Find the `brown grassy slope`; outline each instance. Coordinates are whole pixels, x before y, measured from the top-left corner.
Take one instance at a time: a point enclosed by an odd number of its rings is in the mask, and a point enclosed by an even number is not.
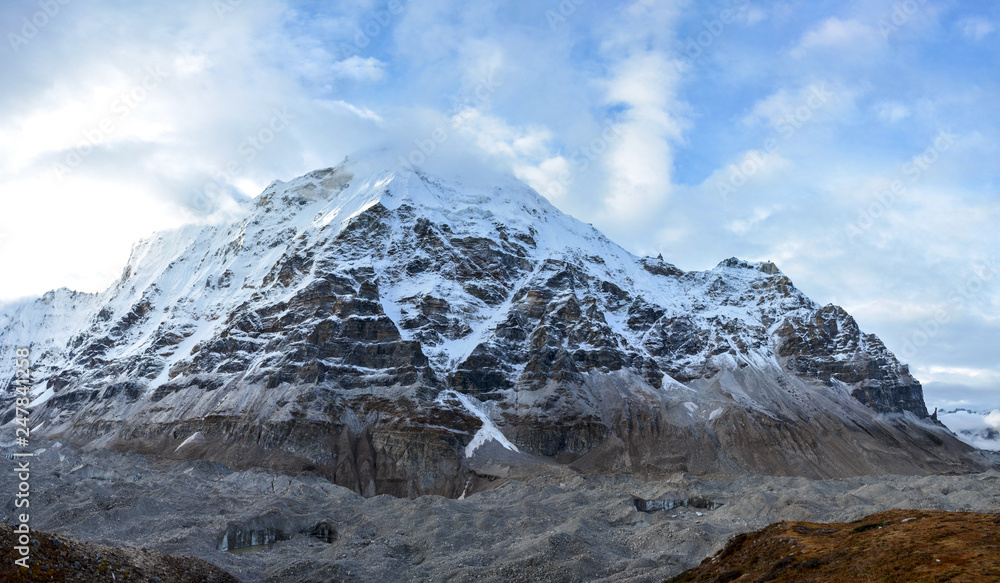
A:
[[[854,523],[838,524],[822,524],[802,522],[779,522],[758,531],[737,536],[722,550],[699,565],[671,579],[668,583],[823,582],[1000,582],[1000,515],[930,511],[892,510],[872,515]]]
[[[240,583],[237,579],[219,568],[200,559],[163,554],[158,552],[126,548],[105,547],[77,541],[60,535],[34,531],[30,536],[38,545],[30,544],[31,548],[28,570],[13,563],[20,555],[14,550],[15,542],[13,527],[7,524],[0,524],[0,544],[4,557],[0,564],[0,582],[7,583],[30,582],[112,582],[119,583],[159,581],[163,583]]]

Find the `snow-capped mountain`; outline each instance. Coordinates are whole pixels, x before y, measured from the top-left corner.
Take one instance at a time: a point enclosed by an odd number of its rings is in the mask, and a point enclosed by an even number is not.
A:
[[[212,459],[235,467],[266,466],[292,471],[310,470],[363,493],[460,495],[531,457],[590,471],[719,471],[824,476],[969,470],[986,463],[927,415],[920,385],[875,336],[863,334],[842,308],[818,305],[798,291],[775,265],[728,259],[711,271],[686,273],[660,259],[634,257],[591,227],[560,212],[526,185],[506,176],[440,177],[375,157],[272,184],[231,223],[159,234],[136,245],[120,279],[101,295],[60,290],[0,312],[0,351],[30,345],[35,373],[33,422],[48,436],[169,457]],[[13,364],[0,363],[0,386],[12,397]]]

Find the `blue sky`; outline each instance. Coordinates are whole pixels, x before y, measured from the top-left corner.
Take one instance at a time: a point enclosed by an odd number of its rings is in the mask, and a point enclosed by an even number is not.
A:
[[[119,274],[132,242],[155,231],[224,214],[235,196],[254,196],[275,178],[286,180],[375,145],[390,144],[406,157],[431,139],[433,164],[464,154],[515,173],[568,213],[593,224],[636,254],[662,255],[684,269],[707,269],[729,256],[774,261],[817,302],[841,304],[901,357],[927,386],[929,405],[1000,409],[1000,287],[1000,197],[996,188],[1000,162],[1000,7],[994,3],[934,0],[809,2],[596,0],[459,2],[454,0],[322,2],[207,0],[160,2],[52,0],[7,2],[0,9],[0,76],[0,247],[10,274],[0,282],[0,301],[38,294],[59,286],[97,292]]]

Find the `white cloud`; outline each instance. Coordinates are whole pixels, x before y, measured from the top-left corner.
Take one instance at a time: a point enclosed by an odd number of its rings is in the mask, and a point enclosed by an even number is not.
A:
[[[794,166],[793,162],[780,154],[778,150],[770,152],[762,149],[753,149],[745,152],[734,162],[726,165],[715,172],[706,180],[703,186],[710,189],[716,197],[720,196],[727,202],[738,196],[740,191],[747,185],[769,178],[780,177],[781,173],[788,170]]]
[[[147,235],[151,224],[158,229],[174,228],[184,223],[187,218],[176,207],[122,184],[116,185],[75,177],[67,190],[48,176],[35,179],[3,183],[4,214],[0,215],[0,252],[4,256],[5,268],[22,276],[0,278],[0,300],[29,295],[38,296],[51,289],[62,287],[91,292],[101,291],[118,276],[128,257],[129,249],[138,239]],[[95,208],[103,215],[94,221]]]
[[[889,123],[896,123],[911,116],[911,110],[903,104],[896,102],[883,102],[877,106],[877,112],[880,119]]]
[[[362,58],[356,55],[347,59],[333,63],[331,66],[331,73],[335,76],[349,79],[357,81],[378,81],[384,79],[386,64],[379,60],[373,57]]]
[[[933,365],[919,366],[914,369],[924,382],[949,383],[966,383],[976,386],[1000,386],[1000,372],[989,368]]]
[[[674,93],[678,70],[668,58],[658,52],[644,52],[632,56],[619,63],[607,85],[607,103],[612,104],[624,104],[626,108],[612,139],[607,145],[610,151],[607,160],[610,171],[609,195],[605,199],[605,205],[616,221],[631,222],[641,217],[648,217],[650,212],[658,206],[670,192],[673,159],[672,144],[681,139],[683,123],[675,113],[677,105]]]
[[[15,58],[0,59],[4,78],[19,78],[20,103],[0,115],[0,196],[5,209],[20,209],[0,218],[4,250],[23,277],[0,284],[0,300],[68,285],[83,291],[99,291],[118,275],[134,240],[227,206],[234,192],[255,196],[269,181],[307,171],[303,161],[308,157],[322,158],[325,166],[348,151],[364,146],[381,120],[369,108],[343,100],[315,99],[306,87],[338,74],[371,80],[381,75],[379,60],[351,58],[320,73],[299,65],[322,60],[319,52],[282,34],[286,20],[280,4],[244,4],[221,21],[210,3],[182,2],[161,5],[155,12],[120,10],[115,3],[97,1],[83,9],[70,5]],[[275,112],[286,112],[291,122],[273,123]],[[247,139],[263,136],[261,145],[246,150]],[[211,185],[214,192],[204,197],[204,186]]]
[[[811,51],[834,49],[847,52],[855,52],[877,44],[879,39],[877,31],[870,26],[854,19],[843,20],[835,16],[824,20],[819,27],[804,34],[798,44],[791,51],[792,56],[799,58],[804,56]]]
[[[960,20],[958,25],[963,35],[968,39],[975,41],[980,41],[991,34],[996,31],[996,26],[992,21],[977,17],[973,17]]]
[[[852,107],[856,96],[855,91],[841,86],[833,86],[827,83],[812,83],[795,89],[781,88],[765,98],[754,103],[750,113],[741,120],[748,125],[755,125],[762,122],[775,129],[779,129],[783,135],[795,132],[808,124],[813,124],[821,117],[830,117],[831,112],[839,114]]]
[[[1000,410],[993,410],[990,414],[985,417],[986,424],[993,428],[996,431],[1000,432]]]
[[[962,411],[957,411],[953,413],[939,413],[938,418],[963,441],[975,447],[986,450],[1000,451],[1000,439],[990,438],[990,430],[1000,431],[1000,410],[994,410],[989,415],[984,415]]]
[[[563,157],[551,155],[549,144],[552,139],[552,132],[543,126],[513,126],[497,116],[493,116],[475,108],[467,107],[455,114],[448,124],[465,140],[473,144],[488,155],[503,160],[518,178],[524,181],[541,193],[547,195],[563,193],[563,189],[556,189],[554,185],[560,184],[560,178],[568,169],[568,163]]]
[[[748,6],[739,12],[742,20],[746,25],[751,26],[756,24],[766,19],[767,17],[767,12],[760,8],[755,6]]]
[[[744,235],[756,228],[761,223],[773,215],[775,209],[758,208],[754,208],[750,216],[730,222],[725,228],[738,235]]]

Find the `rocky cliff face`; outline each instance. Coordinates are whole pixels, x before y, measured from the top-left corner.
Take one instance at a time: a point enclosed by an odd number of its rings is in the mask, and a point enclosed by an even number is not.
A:
[[[271,185],[233,223],[163,233],[137,245],[120,279],[102,295],[53,292],[35,302],[8,307],[0,316],[0,349],[31,345],[35,379],[34,421],[46,435],[169,457],[212,459],[234,467],[266,466],[289,471],[312,471],[366,495],[461,495],[538,458],[591,471],[719,471],[830,476],[891,472],[961,471],[978,467],[966,447],[928,419],[920,386],[877,338],[863,333],[840,307],[820,307],[798,291],[776,266],[731,259],[706,272],[683,272],[663,260],[633,257],[592,228],[559,212],[526,186],[506,177],[443,180],[415,170],[362,160]],[[5,362],[0,381],[9,396],[13,370]]]

